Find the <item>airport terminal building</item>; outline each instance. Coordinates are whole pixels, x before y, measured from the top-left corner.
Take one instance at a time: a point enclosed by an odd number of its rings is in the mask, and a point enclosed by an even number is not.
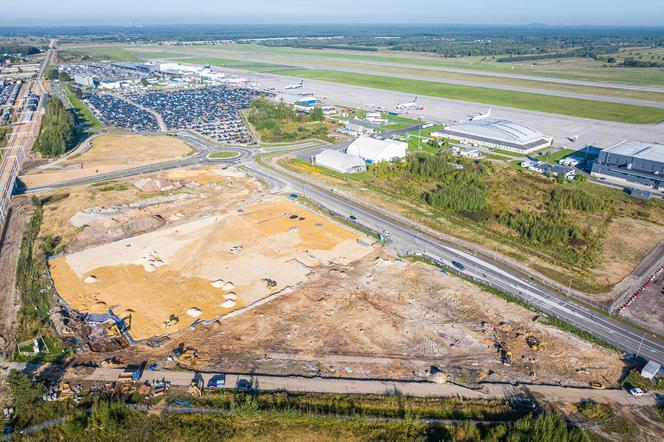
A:
[[[499,119],[487,119],[466,122],[449,126],[442,130],[430,135],[456,139],[463,143],[470,144],[477,147],[481,146],[500,149],[521,154],[526,154],[551,145],[553,141],[553,137],[547,137],[538,131],[521,124]]]
[[[592,175],[597,176],[604,176],[622,179],[628,182],[651,187],[655,189],[664,189],[664,145],[630,140],[626,140],[601,151],[597,159],[592,165]]]

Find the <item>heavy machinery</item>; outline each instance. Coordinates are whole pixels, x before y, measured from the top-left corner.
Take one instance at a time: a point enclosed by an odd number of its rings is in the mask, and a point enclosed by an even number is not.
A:
[[[512,352],[508,350],[504,342],[499,341],[495,335],[493,335],[494,345],[497,349],[500,355],[501,364],[505,365],[510,366],[512,361]]]
[[[189,394],[195,397],[201,397],[204,387],[204,379],[200,373],[196,372],[192,380],[188,389]]]
[[[534,336],[530,335],[526,337],[526,342],[530,349],[534,351],[544,350],[546,347],[546,343],[542,342]]]

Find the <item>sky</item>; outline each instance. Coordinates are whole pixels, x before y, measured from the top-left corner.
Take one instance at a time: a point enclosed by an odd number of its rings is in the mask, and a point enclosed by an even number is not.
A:
[[[540,23],[554,25],[601,25],[664,26],[664,0],[158,0],[32,0],[28,2],[13,0],[2,0],[0,10],[0,26],[73,25],[179,24],[278,23],[289,24],[306,23],[394,23],[487,24],[521,24]]]

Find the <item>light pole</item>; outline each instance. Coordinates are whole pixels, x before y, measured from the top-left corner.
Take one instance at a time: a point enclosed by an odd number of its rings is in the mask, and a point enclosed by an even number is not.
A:
[[[642,346],[643,341],[646,333],[644,332],[641,339],[639,346],[637,350],[636,357],[637,359],[639,356],[640,350]]]

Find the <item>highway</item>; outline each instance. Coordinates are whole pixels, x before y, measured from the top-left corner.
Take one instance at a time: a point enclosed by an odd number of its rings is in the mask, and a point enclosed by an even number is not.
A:
[[[512,270],[501,267],[490,258],[474,255],[446,243],[423,232],[417,224],[405,225],[382,213],[382,210],[374,206],[369,207],[363,202],[351,201],[332,192],[283,173],[279,173],[253,162],[248,162],[243,165],[250,174],[271,184],[286,186],[329,211],[348,218],[352,215],[357,219],[357,223],[376,232],[387,230],[391,233],[389,240],[402,255],[422,255],[438,260],[453,269],[452,261],[461,262],[466,268],[461,274],[466,277],[488,285],[519,298],[550,316],[555,317],[586,331],[626,352],[637,354],[649,360],[664,364],[664,342],[646,333],[640,332],[630,326],[585,307],[564,296],[543,288],[529,279]]]
[[[221,162],[241,165],[249,174],[266,182],[271,186],[286,187],[334,213],[347,218],[354,216],[359,224],[376,232],[389,231],[388,242],[402,255],[422,255],[438,261],[453,269],[452,260],[464,264],[463,276],[485,284],[517,297],[545,313],[575,326],[627,352],[664,364],[664,341],[577,303],[572,299],[546,288],[519,272],[497,263],[492,258],[469,253],[462,247],[448,243],[427,233],[425,228],[411,221],[396,217],[375,206],[368,206],[366,202],[350,199],[283,171],[277,171],[258,164],[252,158],[255,151],[247,148],[220,146],[210,141],[204,140],[188,132],[180,132],[179,136],[196,148],[197,154],[187,158],[78,179],[41,187],[19,189],[19,193],[34,193],[76,185],[80,185],[205,163]],[[212,151],[238,151],[238,156],[221,160],[211,160],[207,157]]]

